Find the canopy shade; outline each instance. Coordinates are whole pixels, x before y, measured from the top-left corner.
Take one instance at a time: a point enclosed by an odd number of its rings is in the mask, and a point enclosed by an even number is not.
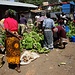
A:
[[[31,4],[24,3],[18,2],[6,1],[0,1],[0,5],[3,5],[14,6],[26,7],[33,8],[38,8],[38,6]]]

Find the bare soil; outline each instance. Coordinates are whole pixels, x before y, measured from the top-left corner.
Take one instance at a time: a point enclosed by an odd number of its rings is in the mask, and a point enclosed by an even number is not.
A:
[[[14,69],[10,69],[8,66],[8,64],[6,60],[6,57],[4,57],[4,61],[5,61],[4,65],[0,68],[0,75],[75,75],[75,43],[73,42],[68,42],[68,43],[65,49],[55,49],[50,52],[51,53],[45,54],[38,54],[41,56],[39,58],[31,62],[30,64],[21,66],[21,73],[16,72]]]

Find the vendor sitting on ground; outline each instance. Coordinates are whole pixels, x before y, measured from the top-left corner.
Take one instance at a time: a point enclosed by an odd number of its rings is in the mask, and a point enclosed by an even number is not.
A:
[[[63,27],[61,26],[56,26],[53,30],[54,36],[53,34],[54,38],[54,46],[57,47],[61,46],[59,47],[64,48],[65,48],[66,43],[67,45],[67,40],[66,33]],[[58,46],[58,45],[59,45],[60,46]]]

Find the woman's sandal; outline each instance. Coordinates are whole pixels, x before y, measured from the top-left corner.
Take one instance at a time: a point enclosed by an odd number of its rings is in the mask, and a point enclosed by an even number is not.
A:
[[[19,74],[21,71],[21,70],[16,68],[15,69]]]

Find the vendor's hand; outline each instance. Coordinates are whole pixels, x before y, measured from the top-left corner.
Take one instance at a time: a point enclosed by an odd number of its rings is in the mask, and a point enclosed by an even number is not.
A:
[[[53,30],[54,32],[58,32],[58,28],[54,28]]]
[[[18,36],[20,40],[22,40],[22,36],[20,35]]]

